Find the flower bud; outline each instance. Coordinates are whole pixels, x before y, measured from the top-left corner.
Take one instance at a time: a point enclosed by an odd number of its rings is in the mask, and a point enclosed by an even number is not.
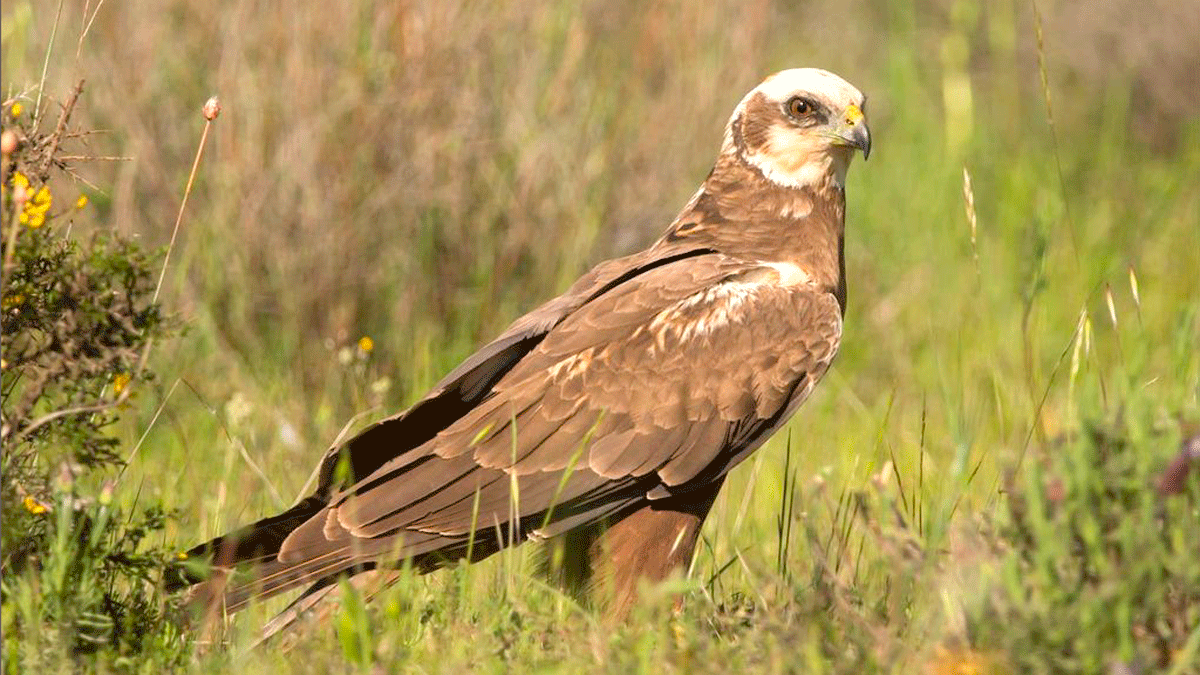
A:
[[[5,130],[0,137],[0,152],[5,156],[11,155],[17,148],[18,144],[18,140],[15,132],[11,130]]]
[[[202,108],[202,113],[206,120],[213,121],[218,117],[222,109],[219,100],[215,95],[205,102]]]

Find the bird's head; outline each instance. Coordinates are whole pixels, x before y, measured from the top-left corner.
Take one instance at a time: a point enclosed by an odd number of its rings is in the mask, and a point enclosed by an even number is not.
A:
[[[739,159],[756,168],[765,178],[778,185],[791,188],[814,187],[830,183],[841,186],[855,149],[861,150],[865,158],[870,155],[871,139],[864,112],[865,96],[856,88],[835,74],[815,68],[801,68],[782,71],[770,77],[746,95],[735,110],[727,128],[724,152],[736,153]]]

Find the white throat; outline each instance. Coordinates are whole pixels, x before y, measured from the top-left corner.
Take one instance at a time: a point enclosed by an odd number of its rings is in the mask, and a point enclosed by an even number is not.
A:
[[[834,152],[817,152],[809,154],[804,161],[795,162],[782,159],[779,155],[754,152],[748,152],[743,156],[748,163],[758,169],[767,180],[779,186],[793,188],[820,187],[832,184],[837,187],[844,188],[845,179],[852,157],[850,153]]]

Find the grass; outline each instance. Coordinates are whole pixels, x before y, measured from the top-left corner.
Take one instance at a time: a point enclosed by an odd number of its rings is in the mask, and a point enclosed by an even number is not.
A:
[[[800,10],[765,2],[643,7],[637,3],[548,3],[537,10],[464,4],[383,8],[355,2],[265,20],[251,2],[197,7],[177,2],[104,4],[83,40],[81,8],[64,6],[52,52],[53,8],[12,0],[4,3],[4,87],[33,105],[45,60],[48,100],[82,76],[90,84],[75,116],[84,127],[111,130],[88,141],[98,154],[134,158],[78,168],[96,188],[77,228],[120,232],[166,245],[203,121],[195,110],[213,92],[224,101],[163,285],[163,297],[189,327],[183,338],[154,346],[159,387],[138,392],[114,434],[130,450],[145,436],[113,499],[125,504],[152,498],[181,511],[161,542],[181,547],[278,508],[299,492],[318,455],[357,413],[360,423],[406,406],[472,349],[600,259],[633,250],[656,237],[709,169],[728,110],[767,72],[794,65],[823,65],[867,90],[876,153],[848,178],[848,331],[836,368],[780,436],[733,474],[709,518],[677,617],[656,602],[618,628],[539,581],[527,551],[397,585],[366,606],[354,600],[292,650],[245,650],[269,607],[253,610],[230,627],[230,647],[200,650],[195,671],[311,672],[315,670],[679,672],[1100,672],[1117,662],[1155,672],[1194,673],[1199,646],[1196,480],[1185,497],[1160,499],[1151,487],[1184,435],[1178,423],[1200,419],[1200,246],[1200,117],[1154,98],[1173,68],[1086,68],[1088,34],[1048,4],[1040,28],[1028,3],[938,2],[812,3]],[[1136,45],[1186,42],[1184,25],[1150,25]],[[152,651],[135,664],[93,663],[96,668],[150,670],[173,660]],[[964,168],[970,175],[973,217],[964,203]]]

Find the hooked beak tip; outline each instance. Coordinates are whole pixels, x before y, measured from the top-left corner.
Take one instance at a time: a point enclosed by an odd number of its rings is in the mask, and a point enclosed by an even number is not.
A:
[[[853,146],[861,150],[865,161],[868,159],[871,151],[871,139],[869,130],[865,124],[859,123],[853,129],[850,140]]]

